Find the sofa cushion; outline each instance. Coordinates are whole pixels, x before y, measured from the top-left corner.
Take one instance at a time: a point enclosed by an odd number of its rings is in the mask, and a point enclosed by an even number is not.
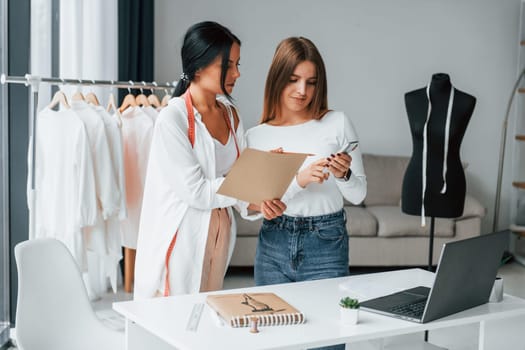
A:
[[[242,218],[236,210],[233,210],[237,228],[237,236],[253,236],[257,237],[259,233],[260,228],[262,224],[262,218],[254,221],[250,221]]]
[[[363,154],[363,161],[364,169],[367,180],[367,195],[364,201],[365,206],[378,205],[393,205],[398,206],[401,198],[402,185],[405,171],[409,161],[409,157],[403,156],[393,156],[381,155]]]
[[[347,221],[346,226],[349,236],[365,236],[369,237],[377,235],[377,221],[375,217],[371,215],[369,211],[364,208],[355,206],[345,206],[344,209],[346,213]]]
[[[399,206],[376,206],[366,208],[377,218],[378,230],[378,237],[398,237],[421,236],[428,236],[430,228],[430,218],[426,218],[426,227],[421,227],[421,216],[409,215],[402,213]],[[434,235],[437,237],[454,237],[454,220],[452,219],[436,218]]]
[[[480,202],[478,200],[467,194],[465,198],[464,208],[462,216],[458,219],[462,219],[474,217],[479,217],[483,218],[486,214],[486,208],[482,206]]]

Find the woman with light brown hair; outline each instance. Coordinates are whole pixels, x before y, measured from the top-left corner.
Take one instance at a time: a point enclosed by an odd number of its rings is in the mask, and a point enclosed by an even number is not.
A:
[[[261,285],[347,276],[349,263],[348,248],[348,234],[346,228],[346,214],[343,209],[343,198],[358,205],[366,196],[366,182],[360,149],[356,148],[358,137],[350,119],[344,112],[329,110],[327,99],[327,84],[325,67],[319,51],[310,40],[302,37],[291,37],[282,41],[277,48],[267,76],[261,124],[248,130],[246,135],[248,147],[264,150],[281,150],[285,152],[297,152],[310,154],[282,199],[287,205],[284,215],[269,220],[265,219],[260,231],[255,263],[255,283]]]
[[[281,106],[282,92],[289,85],[292,76],[299,63],[312,63],[316,78],[309,82],[311,86],[316,88],[312,90],[312,95],[308,105],[308,111],[312,119],[321,119],[328,110],[327,104],[327,84],[325,67],[321,55],[313,43],[308,39],[301,37],[293,37],[284,40],[280,43],[277,49],[266,80],[263,110],[261,120],[261,124],[266,123],[277,117],[280,113],[279,109],[286,106]]]

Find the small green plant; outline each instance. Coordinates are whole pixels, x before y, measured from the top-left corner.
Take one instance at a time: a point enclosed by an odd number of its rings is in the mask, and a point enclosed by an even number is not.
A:
[[[340,298],[339,305],[344,308],[354,309],[358,309],[360,306],[359,300],[357,299],[351,298],[347,296],[347,297]]]

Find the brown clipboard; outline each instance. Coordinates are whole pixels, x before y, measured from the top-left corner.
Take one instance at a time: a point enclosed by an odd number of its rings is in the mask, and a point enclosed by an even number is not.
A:
[[[276,199],[281,199],[296,174],[306,158],[310,154],[300,153],[283,153],[263,151],[249,148],[245,148],[234,164],[216,193],[251,203],[258,204],[265,200]]]

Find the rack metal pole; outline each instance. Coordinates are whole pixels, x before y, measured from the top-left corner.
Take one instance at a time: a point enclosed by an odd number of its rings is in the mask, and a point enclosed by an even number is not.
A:
[[[150,83],[127,81],[99,80],[78,79],[47,77],[41,77],[29,74],[22,76],[9,76],[3,73],[0,76],[0,84],[11,83],[24,84],[27,86],[39,82],[48,83],[54,85],[78,85],[101,86],[110,86],[118,88],[143,89],[171,89],[175,87],[176,83],[175,81],[171,83],[162,84],[158,84],[154,82]]]
[[[35,182],[35,167],[36,145],[37,116],[38,102],[38,98],[40,83],[39,78],[31,79],[30,80],[31,89],[30,94],[30,107],[29,111],[30,129],[31,153],[32,154],[31,161],[32,159],[31,174],[31,196],[30,200],[32,207],[29,224],[30,229],[30,233],[35,234],[36,230],[36,225],[35,208],[36,203]]]

